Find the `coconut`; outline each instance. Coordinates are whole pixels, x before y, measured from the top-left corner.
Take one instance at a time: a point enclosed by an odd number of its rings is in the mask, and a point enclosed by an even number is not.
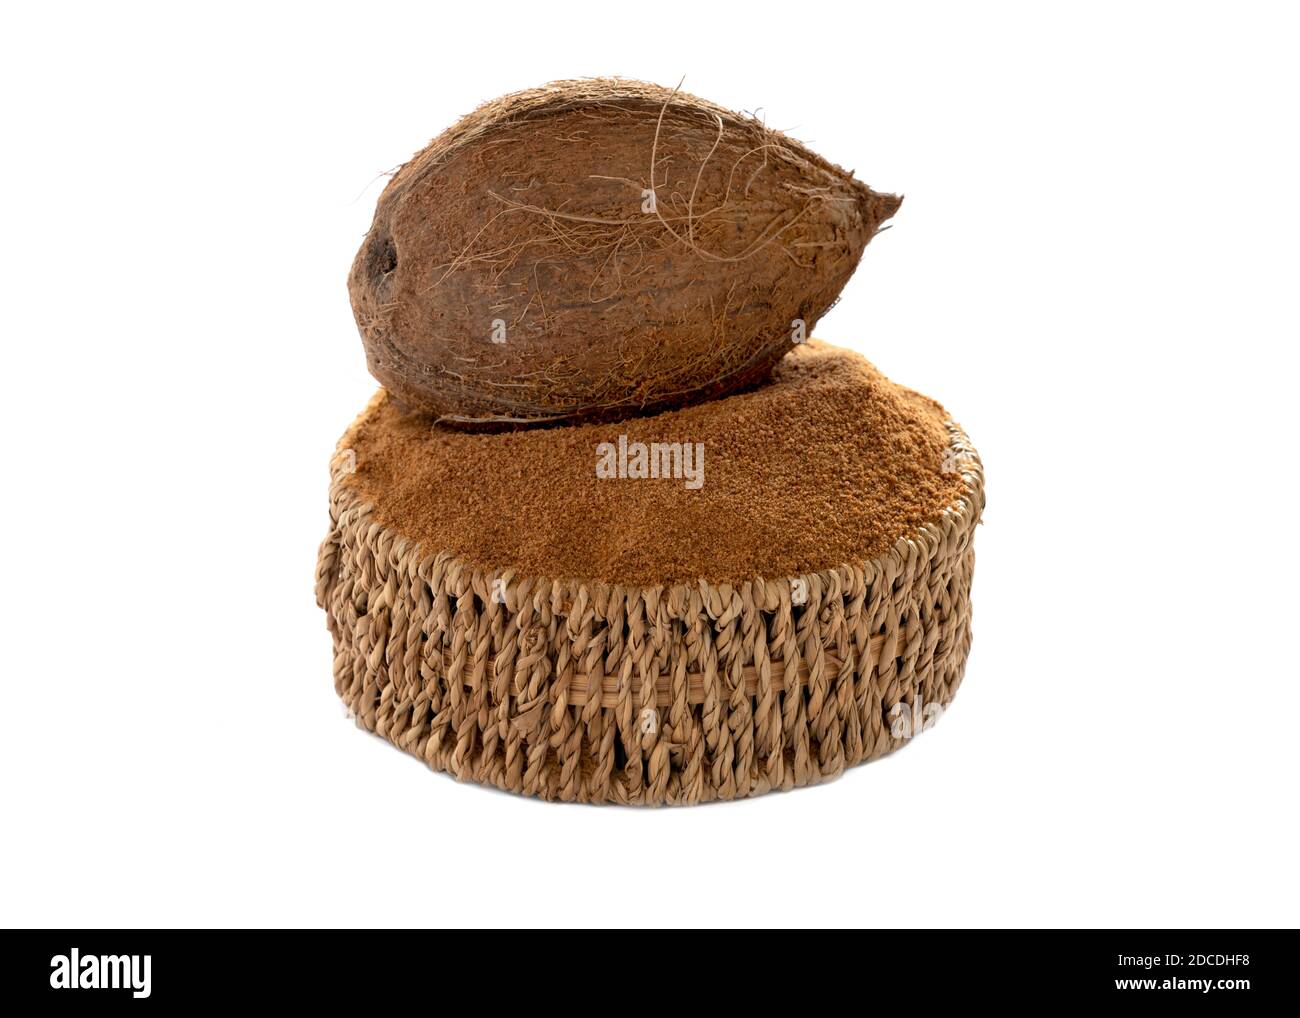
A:
[[[440,135],[396,172],[381,195],[373,222],[350,271],[349,292],[371,372],[400,403],[454,425],[485,427],[548,421],[614,419],[699,401],[761,382],[791,346],[803,340],[836,299],[860,260],[864,247],[901,204],[757,120],[672,89],[620,78],[558,82],[489,102]]]

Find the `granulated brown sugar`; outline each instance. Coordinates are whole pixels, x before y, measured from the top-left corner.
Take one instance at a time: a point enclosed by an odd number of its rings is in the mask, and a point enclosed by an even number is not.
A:
[[[777,365],[770,383],[747,392],[653,416],[615,422],[477,435],[435,425],[430,417],[401,412],[382,390],[339,445],[354,450],[356,471],[346,481],[373,508],[376,520],[420,544],[423,553],[450,552],[482,569],[512,569],[520,576],[596,580],[643,586],[700,580],[719,582],[787,576],[873,559],[925,523],[936,521],[964,490],[960,471],[942,469],[949,445],[945,411],[937,402],[894,384],[856,353],[815,342],[797,347]],[[618,442],[699,444],[704,448],[702,484],[693,490],[687,478],[597,478],[598,445]]]

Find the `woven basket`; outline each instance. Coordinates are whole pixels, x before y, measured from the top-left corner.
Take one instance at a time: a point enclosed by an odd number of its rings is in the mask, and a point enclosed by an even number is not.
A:
[[[736,583],[636,587],[530,578],[480,570],[450,554],[424,551],[374,518],[374,506],[362,503],[348,481],[350,449],[336,453],[330,495],[331,529],[320,549],[316,589],[333,637],[335,687],[359,725],[456,778],[550,800],[631,804],[689,804],[746,797],[820,782],[897,748],[948,706],[960,682],[969,650],[973,532],[984,505],[980,460],[960,428],[950,423],[950,465],[961,472],[965,493],[935,520],[871,561],[790,577]]]

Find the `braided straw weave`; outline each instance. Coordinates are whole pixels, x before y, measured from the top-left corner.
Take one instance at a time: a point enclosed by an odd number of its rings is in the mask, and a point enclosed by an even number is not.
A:
[[[967,491],[934,522],[871,562],[840,566],[797,578],[641,588],[483,572],[447,553],[427,553],[372,518],[372,507],[359,502],[336,455],[330,495],[331,529],[319,552],[316,591],[333,637],[335,689],[362,727],[455,777],[550,800],[652,805],[734,799],[816,783],[898,748],[910,733],[890,720],[928,705],[948,706],[960,682],[969,650],[974,529],[984,505],[982,467],[964,433],[952,423],[949,462],[960,469]],[[802,597],[792,596],[794,579],[802,580]]]

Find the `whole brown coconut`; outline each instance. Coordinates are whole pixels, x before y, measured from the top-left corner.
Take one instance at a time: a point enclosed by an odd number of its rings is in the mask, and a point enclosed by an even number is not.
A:
[[[852,274],[868,241],[900,206],[900,197],[876,193],[843,170],[754,119],[660,86],[616,78],[559,82],[485,104],[445,132],[398,170],[379,198],[374,222],[352,266],[349,291],[371,371],[402,404],[463,426],[620,417],[719,396],[761,380],[789,348],[810,333]]]

